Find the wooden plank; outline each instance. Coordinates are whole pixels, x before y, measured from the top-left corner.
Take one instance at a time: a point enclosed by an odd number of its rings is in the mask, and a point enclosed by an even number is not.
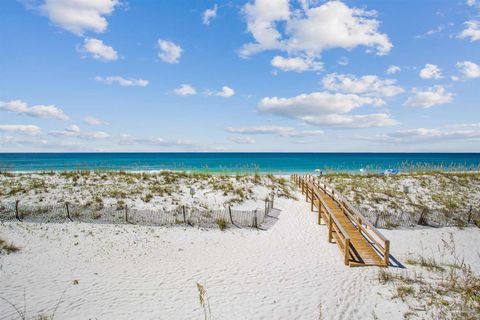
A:
[[[337,200],[338,195],[335,195],[333,189],[331,196],[326,189],[322,188],[316,179],[309,177],[301,177],[295,176],[294,178],[305,195],[305,200],[311,202],[311,210],[318,208],[318,224],[323,217],[328,227],[328,239],[330,243],[334,239],[344,256],[344,264],[351,266],[364,266],[368,265],[383,266],[388,265],[389,241],[385,240],[385,250],[388,254],[384,257],[381,257],[378,252],[374,249],[372,243],[370,243],[362,232],[367,230],[361,224],[367,222],[362,215],[358,215],[356,220],[351,214],[350,208],[342,202]],[[376,241],[377,246],[381,247],[379,243]],[[367,226],[372,227],[368,222]],[[354,225],[351,219],[355,221]]]

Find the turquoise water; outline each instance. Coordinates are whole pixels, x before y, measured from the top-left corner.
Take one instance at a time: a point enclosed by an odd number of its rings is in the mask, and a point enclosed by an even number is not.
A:
[[[361,169],[367,172],[381,172],[389,168],[395,168],[401,171],[426,170],[480,170],[480,153],[0,153],[0,170],[6,171],[95,170],[177,170],[223,172],[251,172],[274,173],[313,173],[316,168],[324,171],[349,172],[357,172]]]

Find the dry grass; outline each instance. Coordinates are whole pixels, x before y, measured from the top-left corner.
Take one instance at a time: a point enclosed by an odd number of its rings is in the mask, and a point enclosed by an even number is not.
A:
[[[418,173],[411,173],[389,176],[370,174],[364,175],[342,174],[329,174],[322,177],[324,181],[334,187],[363,212],[384,213],[386,218],[392,217],[386,227],[396,229],[399,225],[397,217],[408,216],[417,216],[423,211],[442,217],[443,221],[448,221],[449,225],[454,225],[465,228],[470,213],[472,213],[470,223],[475,223],[475,219],[480,219],[480,192],[475,190],[480,190],[480,173],[476,172],[466,173],[432,172],[422,172]],[[412,226],[416,224],[415,218],[411,220]]]
[[[223,231],[228,228],[227,227],[228,225],[226,220],[222,218],[217,218],[219,219],[215,219],[217,220],[215,221],[221,231]]]
[[[411,310],[407,318],[434,319],[463,319],[470,320],[477,319],[480,314],[480,277],[473,272],[456,254],[455,244],[452,236],[448,241],[444,241],[444,249],[454,256],[454,263],[441,263],[433,258],[417,257],[407,259],[406,263],[411,265],[412,270],[396,272],[381,269],[377,275],[378,282],[392,287],[392,299],[400,299],[409,305]]]
[[[218,206],[240,204],[247,200],[259,200],[264,198],[264,193],[272,193],[279,197],[292,198],[294,189],[292,184],[284,178],[279,178],[272,175],[250,174],[239,174],[232,175],[197,172],[192,173],[165,171],[154,173],[140,173],[119,171],[115,172],[103,171],[73,171],[69,172],[53,172],[0,174],[0,201],[13,202],[18,199],[23,203],[56,203],[67,202],[73,204],[86,204],[99,209],[108,206],[116,207],[119,200],[128,205],[143,203],[148,205],[172,208],[178,205],[178,199],[191,199],[190,188],[194,189],[199,207],[203,201],[200,196],[206,197],[212,194],[219,198]],[[260,197],[256,190],[262,190]]]
[[[21,250],[20,247],[17,246],[13,244],[13,242],[8,243],[7,241],[0,238],[0,254],[8,254],[15,253]]]
[[[204,314],[204,320],[209,320],[213,319],[210,306],[209,300],[205,288],[202,284],[198,283],[195,285],[197,286],[199,302],[200,305]]]

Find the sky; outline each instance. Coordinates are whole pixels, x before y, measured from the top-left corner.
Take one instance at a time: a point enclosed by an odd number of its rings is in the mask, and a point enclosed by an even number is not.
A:
[[[85,151],[168,152],[248,151],[257,152],[480,152],[480,0],[364,1],[273,0],[224,1],[71,0],[5,0],[0,2],[0,152],[81,152]]]

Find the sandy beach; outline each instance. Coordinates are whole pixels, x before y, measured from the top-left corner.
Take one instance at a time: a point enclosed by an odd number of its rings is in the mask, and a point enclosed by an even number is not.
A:
[[[436,286],[439,279],[446,278],[452,268],[456,272],[467,266],[471,268],[473,280],[480,272],[480,251],[473,244],[480,241],[480,234],[477,227],[432,228],[423,226],[382,231],[392,242],[391,265],[386,271],[392,278],[385,282],[384,268],[370,267],[351,268],[344,266],[338,246],[328,242],[326,225],[317,225],[317,217],[290,182],[284,182],[286,190],[291,190],[288,197],[280,195],[282,188],[255,187],[251,197],[237,204],[243,207],[260,204],[265,193],[275,190],[278,194],[274,205],[279,219],[273,219],[265,230],[229,227],[225,230],[184,226],[158,227],[141,225],[84,223],[75,222],[59,223],[0,222],[1,239],[20,248],[18,252],[0,255],[0,281],[2,285],[2,297],[18,307],[26,306],[28,318],[43,314],[72,319],[116,319],[120,318],[165,319],[195,319],[204,317],[204,310],[199,302],[198,282],[205,288],[213,319],[395,319],[431,317],[442,313],[438,304],[422,300],[423,285]],[[16,318],[15,309],[4,300],[0,305],[1,320]],[[452,291],[446,294],[454,310],[463,297]],[[47,197],[47,193],[29,191],[25,196],[32,200]],[[400,298],[397,291],[407,283],[413,291]],[[262,176],[257,184],[272,185],[271,177]],[[242,178],[255,186],[254,175]],[[229,201],[222,192],[216,201]],[[137,203],[145,195],[139,194],[138,199],[126,199]],[[49,193],[58,198],[59,194],[47,187]],[[47,177],[58,182],[59,174]],[[41,175],[33,174],[28,179],[39,179]],[[64,180],[59,186],[68,189]],[[237,179],[233,176],[220,179]],[[89,178],[95,182],[93,173]]]

